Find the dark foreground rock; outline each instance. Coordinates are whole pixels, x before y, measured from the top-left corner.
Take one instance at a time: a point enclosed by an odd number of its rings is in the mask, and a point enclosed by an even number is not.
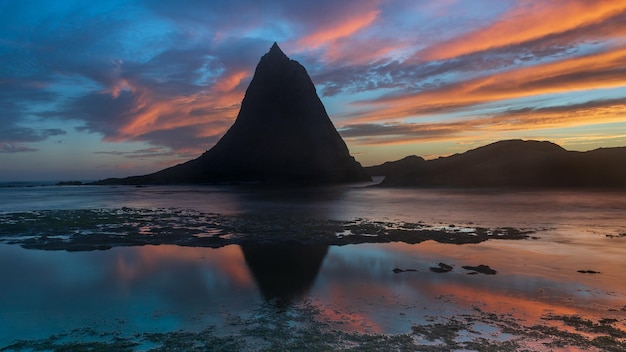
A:
[[[493,269],[486,265],[480,264],[482,265],[474,266],[462,266],[463,269],[471,271],[469,274],[473,273],[471,272],[479,273],[487,275],[493,275],[497,274],[497,271]]]
[[[177,209],[149,209],[121,208],[117,209],[95,209],[40,211],[0,214],[0,242],[20,245],[25,248],[75,251],[102,250],[120,246],[128,246],[170,244],[195,247],[220,247],[232,244],[247,245],[279,244],[330,245],[344,245],[348,244],[402,242],[414,244],[429,240],[452,244],[478,243],[492,239],[527,239],[535,230],[510,228],[463,228],[464,232],[457,232],[462,227],[443,228],[421,223],[371,221],[363,219],[343,221],[297,217],[278,217],[249,215],[241,216],[224,215]]]
[[[430,267],[429,270],[436,273],[445,273],[449,272],[453,270],[453,266],[443,263],[438,263],[438,266],[434,267]]]
[[[601,273],[593,270],[577,270],[578,273],[587,274],[599,274]]]

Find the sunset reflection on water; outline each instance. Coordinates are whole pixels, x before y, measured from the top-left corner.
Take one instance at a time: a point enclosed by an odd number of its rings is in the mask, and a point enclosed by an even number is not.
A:
[[[279,306],[309,300],[320,308],[319,319],[332,323],[340,330],[374,333],[400,333],[409,331],[412,324],[423,323],[431,316],[454,316],[479,310],[506,315],[533,325],[547,314],[566,315],[576,314],[599,319],[626,305],[626,278],[622,270],[626,256],[626,248],[615,247],[614,243],[598,237],[595,246],[551,243],[549,239],[514,241],[494,241],[478,244],[458,245],[442,244],[430,241],[415,245],[399,243],[319,247],[262,247],[245,248],[230,246],[218,249],[190,248],[171,246],[147,246],[119,251],[116,256],[116,280],[123,282],[144,282],[166,281],[165,286],[182,288],[178,298],[183,310],[193,310],[189,297],[196,296],[196,304],[230,306],[229,301],[235,299],[241,302],[256,302],[260,299],[268,300]],[[496,275],[471,275],[461,266],[485,264],[496,270]],[[434,273],[429,268],[441,262],[455,267],[450,273]],[[581,269],[592,269],[601,273],[593,275],[577,273]],[[394,274],[394,268],[416,270]],[[611,246],[605,250],[599,246],[603,243]]]
[[[402,243],[374,244],[321,247],[253,247],[254,251],[234,245],[217,249],[180,247],[169,245],[122,248],[90,253],[69,253],[25,250],[7,245],[0,246],[1,274],[8,289],[0,293],[3,320],[15,322],[11,328],[4,328],[0,340],[7,342],[18,333],[25,337],[38,337],[50,332],[84,325],[87,320],[111,328],[123,321],[127,329],[147,329],[158,331],[184,329],[199,330],[207,324],[225,325],[230,315],[250,316],[256,306],[264,301],[280,309],[307,301],[318,307],[317,320],[325,322],[342,331],[368,333],[408,333],[415,324],[424,324],[436,317],[452,317],[479,312],[487,312],[510,317],[526,324],[560,324],[541,320],[547,315],[576,315],[596,319],[623,315],[622,307],[626,307],[626,275],[622,272],[626,259],[622,238],[612,242],[598,236],[596,246],[551,243],[549,239],[513,241],[493,241],[469,245],[440,244],[430,241],[414,245]],[[461,265],[488,265],[497,271],[496,275],[470,275]],[[435,273],[428,269],[442,262],[455,267],[449,273]],[[600,274],[580,274],[577,269],[596,269]],[[394,274],[393,268],[416,270]],[[45,271],[45,278],[28,274]],[[612,245],[610,250],[604,250],[600,243]],[[46,293],[33,296],[33,292]]]
[[[423,322],[428,316],[439,315],[451,316],[479,310],[508,315],[532,324],[547,314],[576,314],[599,319],[626,306],[626,274],[621,269],[625,263],[626,249],[613,250],[614,254],[602,257],[600,247],[593,256],[587,247],[564,249],[540,239],[523,241],[494,241],[473,245],[453,245],[430,242],[414,245],[399,243],[376,245],[362,245],[331,248],[327,261],[312,295],[318,297],[323,304],[348,307],[387,332],[395,332],[410,329],[410,323]],[[485,264],[497,270],[497,275],[471,275],[460,266]],[[452,272],[435,274],[428,269],[440,262],[455,266]],[[592,268],[602,273],[594,275],[577,273],[580,268]],[[395,274],[391,271],[396,268],[417,270]],[[555,246],[552,250],[535,250],[541,246]]]
[[[112,193],[98,201],[99,206],[141,206],[150,209],[166,209],[178,196],[185,207],[209,213],[220,211],[244,218],[249,215],[293,219],[296,228],[298,219],[338,220],[363,218],[372,221],[396,222],[409,221],[450,228],[515,226],[536,231],[525,240],[491,240],[477,244],[444,244],[430,240],[418,244],[378,243],[338,246],[321,244],[309,245],[289,241],[289,232],[279,246],[259,236],[253,240],[219,248],[199,248],[168,245],[117,247],[103,251],[77,252],[28,250],[15,245],[0,244],[0,321],[8,322],[0,331],[0,347],[16,339],[41,338],[90,325],[99,331],[122,331],[128,334],[145,332],[200,331],[209,325],[227,329],[233,317],[257,318],[259,306],[270,307],[281,317],[292,307],[311,304],[317,311],[311,318],[330,324],[334,329],[347,332],[398,334],[410,333],[413,326],[470,315],[492,314],[513,319],[521,325],[555,325],[568,330],[563,321],[545,320],[553,315],[576,315],[596,321],[606,318],[619,320],[612,325],[626,331],[626,239],[623,215],[626,205],[624,194],[560,192],[545,193],[521,192],[509,193],[335,188],[320,192],[256,191],[223,192],[216,188],[198,188],[198,192],[182,187],[149,189],[96,189]],[[472,274],[461,267],[486,265],[498,272],[494,275]],[[79,188],[66,198],[79,205],[92,190]],[[441,263],[454,267],[445,274],[429,270]],[[166,210],[162,213],[176,223],[180,214]],[[19,206],[26,208],[37,208],[30,203]],[[412,270],[395,273],[395,269]]]

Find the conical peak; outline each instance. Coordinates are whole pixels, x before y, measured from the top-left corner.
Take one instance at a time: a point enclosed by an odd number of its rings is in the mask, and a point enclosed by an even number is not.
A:
[[[288,58],[280,48],[276,42],[274,42],[268,53],[265,55],[271,58],[282,59],[288,59]]]
[[[316,184],[363,181],[370,179],[361,166],[349,153],[347,146],[333,125],[304,66],[286,56],[276,42],[263,56],[257,66],[253,77],[247,89],[235,122],[215,146],[198,158],[153,174],[121,182],[146,183],[179,183],[250,182],[304,184]]]
[[[273,52],[283,53],[279,46],[278,46],[277,42],[274,42],[271,48],[270,49],[270,53]]]

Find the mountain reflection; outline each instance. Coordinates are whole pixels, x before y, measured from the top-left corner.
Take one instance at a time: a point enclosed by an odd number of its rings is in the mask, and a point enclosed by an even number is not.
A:
[[[323,245],[280,244],[282,245],[242,245],[241,249],[246,263],[265,299],[269,301],[275,301],[278,306],[285,306],[306,295],[314,283],[328,250],[328,245]]]

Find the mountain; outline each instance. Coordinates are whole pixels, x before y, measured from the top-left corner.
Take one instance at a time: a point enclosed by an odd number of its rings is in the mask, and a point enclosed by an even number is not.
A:
[[[427,161],[414,156],[376,166],[365,168],[371,176],[386,176],[380,186],[454,187],[465,188],[482,187],[531,188],[626,188],[626,147],[616,148],[603,148],[586,152],[568,151],[553,143],[545,141],[506,140],[497,142],[462,153]]]
[[[215,146],[196,159],[148,175],[98,181],[97,184],[164,184],[187,183],[235,183],[246,182],[302,184],[328,184],[371,180],[364,169],[349,153],[347,146],[334,127],[305,68],[296,61],[288,58],[275,42],[269,52],[262,56],[256,68],[254,76],[246,92],[236,121]]]

